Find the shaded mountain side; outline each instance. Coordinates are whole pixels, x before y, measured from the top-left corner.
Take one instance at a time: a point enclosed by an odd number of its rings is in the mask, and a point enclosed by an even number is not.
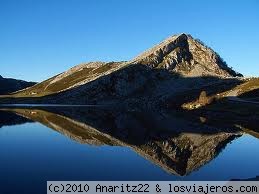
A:
[[[26,103],[75,104],[106,104],[118,102],[120,103],[116,105],[125,104],[136,104],[148,106],[166,104],[181,103],[196,99],[203,90],[205,90],[212,95],[216,95],[217,93],[229,90],[242,82],[242,79],[230,78],[208,77],[204,76],[200,77],[185,77],[180,74],[171,72],[165,69],[155,69],[145,65],[136,64],[134,65],[129,65],[109,74],[102,76],[95,80],[59,93],[40,97],[28,97],[18,98],[14,96],[5,99],[1,98],[1,103]]]
[[[259,89],[256,89],[243,93],[237,97],[248,100],[255,101],[259,102]]]
[[[82,104],[100,102],[109,102],[119,100],[138,99],[143,98],[142,100],[154,101],[158,98],[170,98],[171,96],[181,92],[185,92],[191,89],[196,89],[221,80],[232,79],[236,83],[241,81],[239,77],[241,75],[228,67],[226,63],[220,58],[218,54],[199,41],[194,39],[189,35],[181,34],[170,37],[161,43],[140,55],[132,60],[124,62],[112,62],[108,63],[100,62],[93,62],[76,66],[65,72],[51,78],[30,88],[17,92],[9,97],[16,98],[31,97],[38,100],[34,102],[51,103],[71,103]]]
[[[154,122],[149,126],[144,118],[139,117],[141,114],[133,114],[122,112],[111,112],[106,110],[96,109],[85,110],[77,108],[73,110],[67,108],[60,110],[53,108],[53,111],[62,112],[59,114],[50,111],[35,109],[10,109],[7,111],[12,111],[31,119],[39,122],[81,143],[85,143],[93,145],[101,145],[124,146],[130,147],[139,154],[170,173],[182,176],[188,174],[204,165],[218,155],[225,146],[234,139],[240,136],[240,132],[224,132],[215,130],[211,127],[211,134],[203,133],[203,131],[209,131],[207,126],[201,125],[197,126],[180,119],[176,125],[171,125],[170,129],[162,128],[155,128]],[[62,116],[69,113],[70,117]],[[176,123],[177,119],[173,121]]]
[[[1,75],[0,77],[0,95],[9,94],[15,92],[19,90],[23,90],[22,89],[30,87],[36,84],[35,82],[27,82],[22,80],[18,80],[9,78],[3,78]]]

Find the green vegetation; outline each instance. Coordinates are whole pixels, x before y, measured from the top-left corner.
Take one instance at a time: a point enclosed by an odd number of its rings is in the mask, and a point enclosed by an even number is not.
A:
[[[251,91],[257,89],[259,89],[259,78],[250,78],[252,79],[247,79],[245,83],[240,85],[237,87],[235,88],[239,91],[238,94],[240,95]]]
[[[93,70],[91,73],[93,74],[98,73],[96,74],[100,74],[112,69],[117,66],[117,63],[116,63],[110,62],[112,63],[108,63],[104,65],[102,65],[102,66],[98,68]]]
[[[17,92],[9,96],[4,96],[7,97],[40,97],[52,94],[58,93],[58,92],[66,90],[75,86],[76,85],[80,85],[80,82],[82,82],[93,77],[93,75],[96,76],[103,73],[108,71],[118,66],[119,62],[110,62],[96,68],[90,67],[88,68],[86,67],[76,71],[71,70],[71,73],[63,76],[66,72],[53,77],[41,83],[29,88],[22,91]]]
[[[36,96],[34,97],[42,96],[48,93],[45,91],[45,87],[47,87],[50,83],[50,82],[54,80],[54,79],[59,75],[55,76],[44,81],[39,84],[37,84],[27,89],[20,91],[17,92],[9,96],[12,97],[25,97],[30,96],[28,97]]]
[[[83,81],[92,74],[89,73],[94,69],[92,68],[85,68],[80,71],[77,71],[72,74],[69,75],[61,79],[53,84],[48,85],[45,89],[45,91],[47,91],[51,93],[54,93],[59,91],[64,90],[74,85]]]

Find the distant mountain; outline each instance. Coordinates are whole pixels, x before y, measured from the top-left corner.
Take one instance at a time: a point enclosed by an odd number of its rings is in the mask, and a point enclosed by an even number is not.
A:
[[[33,85],[37,83],[33,82],[27,82],[22,80],[18,80],[9,78],[3,78],[0,74],[0,95],[7,94],[20,90],[24,89],[25,88],[33,86]]]
[[[66,103],[70,104],[103,103],[113,102],[119,100],[124,102],[130,99],[134,101],[163,101],[181,93],[191,90],[195,90],[199,91],[204,87],[217,92],[222,88],[228,90],[240,81],[239,79],[242,75],[229,68],[219,55],[200,41],[193,38],[189,35],[183,34],[172,36],[130,61],[122,62],[93,62],[76,66],[69,70],[53,77],[34,86],[15,93],[13,97],[42,97],[37,99],[37,103]],[[211,87],[212,82],[216,84],[215,87]]]

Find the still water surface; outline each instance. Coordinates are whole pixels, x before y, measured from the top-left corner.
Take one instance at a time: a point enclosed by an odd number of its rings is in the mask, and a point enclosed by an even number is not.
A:
[[[44,119],[48,120],[50,128],[46,126],[46,122],[23,122],[13,125],[4,123],[0,129],[0,187],[1,193],[21,193],[46,193],[46,181],[55,180],[85,181],[90,180],[162,180],[219,180],[246,179],[256,177],[259,173],[259,140],[251,135],[244,134],[228,142],[220,152],[198,165],[198,167],[192,168],[181,174],[182,170],[177,173],[170,171],[171,166],[159,165],[156,160],[151,157],[147,157],[141,152],[136,152],[137,148],[133,146],[123,145],[110,145],[106,143],[98,145],[83,142],[84,136],[83,134],[80,140],[70,137],[73,132],[53,130],[53,127],[57,129],[57,118],[53,119],[53,115],[45,115]],[[33,115],[40,113],[34,110],[30,112]],[[73,126],[67,124],[68,128],[74,130]],[[138,148],[144,149],[139,144]],[[35,120],[40,118],[43,119],[42,115]],[[188,160],[192,160],[191,155]]]

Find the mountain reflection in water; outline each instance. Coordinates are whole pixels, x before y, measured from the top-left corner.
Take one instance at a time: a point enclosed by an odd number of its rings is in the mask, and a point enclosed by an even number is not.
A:
[[[130,112],[98,108],[66,107],[37,107],[39,108],[32,107],[28,109],[22,108],[3,109],[6,113],[7,117],[1,116],[1,123],[8,124],[6,118],[10,117],[11,112],[15,113],[18,119],[12,119],[11,124],[15,122],[20,123],[23,117],[23,122],[36,121],[80,143],[94,145],[124,146],[129,147],[143,157],[170,173],[181,176],[187,175],[193,171],[198,169],[216,157],[225,147],[229,143],[236,138],[240,137],[244,133],[235,129],[228,129],[210,126],[203,123],[203,119],[195,119],[183,114],[171,113],[156,113]]]

